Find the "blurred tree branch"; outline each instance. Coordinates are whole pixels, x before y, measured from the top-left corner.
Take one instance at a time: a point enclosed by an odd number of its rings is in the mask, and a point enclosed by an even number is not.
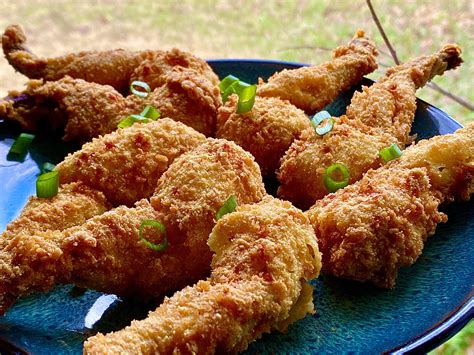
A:
[[[391,44],[383,28],[373,7],[370,0],[366,0],[367,4],[369,8],[375,23],[389,50],[396,64],[399,65],[400,63],[395,50]],[[472,111],[474,111],[474,105],[466,99],[453,94],[433,82],[427,83],[427,86],[436,91],[437,91],[453,100],[459,104],[463,106]]]

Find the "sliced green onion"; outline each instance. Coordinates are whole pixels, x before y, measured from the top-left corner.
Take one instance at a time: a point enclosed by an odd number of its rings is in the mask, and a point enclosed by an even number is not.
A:
[[[21,133],[17,138],[10,148],[10,149],[7,156],[16,159],[14,160],[22,161],[24,160],[27,154],[32,142],[35,137],[35,135],[25,133]]]
[[[37,197],[42,198],[50,198],[56,196],[58,192],[59,184],[59,175],[58,171],[53,171],[42,174],[38,177],[36,181],[36,193]]]
[[[240,79],[232,75],[229,75],[223,79],[219,84],[219,88],[222,94],[230,85],[231,85],[235,82],[240,81]]]
[[[348,185],[350,176],[349,171],[345,165],[340,163],[336,163],[326,168],[323,180],[325,186],[329,192],[334,192],[341,188],[342,188]],[[331,176],[336,173],[342,175],[342,179],[335,180]]]
[[[160,116],[160,112],[154,107],[148,104],[140,114],[140,116],[154,120],[158,119]]]
[[[225,103],[230,95],[235,94],[233,93],[237,94],[237,88],[240,84],[242,82],[238,81],[235,81],[224,90],[221,95],[223,103]]]
[[[41,168],[41,172],[42,174],[45,173],[53,171],[55,169],[55,165],[48,162],[47,162],[43,164]]]
[[[320,111],[311,118],[311,122],[317,134],[321,136],[331,131],[334,125],[334,120],[330,114],[326,111]],[[324,123],[323,127],[320,123]]]
[[[249,86],[244,88],[237,94],[239,95],[239,99],[236,113],[245,113],[251,110],[254,104],[256,95],[257,85],[251,85]]]
[[[224,103],[232,93],[238,94],[239,98],[237,109],[237,113],[243,113],[247,112],[251,110],[254,104],[257,87],[256,85],[251,85],[242,81],[235,81],[228,85],[222,95],[222,99]]]
[[[384,148],[380,150],[379,154],[385,162],[388,162],[395,159],[400,157],[403,154],[397,144],[395,144],[395,143],[390,146]]]
[[[143,98],[147,97],[151,90],[150,86],[146,83],[141,81],[133,81],[130,86],[130,91],[135,95],[139,97]],[[139,90],[135,87],[143,88],[146,91]]]
[[[141,241],[149,248],[155,251],[163,251],[167,248],[168,244],[168,240],[166,234],[166,229],[163,224],[156,220],[143,220],[139,227],[139,236]],[[146,239],[143,235],[144,228],[148,226],[155,228],[163,235],[163,241],[159,244],[153,243]]]
[[[224,203],[221,208],[217,211],[216,216],[216,220],[218,220],[224,216],[224,215],[229,213],[234,212],[237,206],[237,199],[235,195],[231,195]]]
[[[146,123],[150,122],[150,119],[142,116],[140,115],[131,115],[127,117],[119,122],[117,126],[119,128],[124,128],[132,126],[135,122],[139,122]]]

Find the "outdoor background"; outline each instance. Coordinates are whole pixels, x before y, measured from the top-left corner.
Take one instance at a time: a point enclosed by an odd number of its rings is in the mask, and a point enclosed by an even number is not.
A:
[[[341,44],[347,43],[357,29],[364,29],[369,36],[375,40],[381,50],[379,71],[370,76],[377,80],[387,66],[394,63],[374,23],[364,0],[347,0],[251,1],[247,0],[217,1],[199,0],[191,1],[158,1],[142,0],[138,2],[106,1],[0,0],[0,30],[11,23],[21,23],[27,32],[30,49],[39,55],[54,56],[73,51],[111,49],[120,47],[133,50],[159,48],[167,49],[175,46],[205,58],[258,58],[279,59],[309,63],[319,63],[330,58],[332,49]],[[392,43],[402,61],[438,50],[444,43],[455,42],[462,46],[465,63],[459,68],[433,80],[438,84],[453,94],[474,102],[474,92],[472,85],[474,70],[474,0],[390,1],[373,0],[373,4]],[[442,109],[463,123],[474,119],[474,113],[428,87],[419,91],[418,96]],[[25,81],[25,77],[15,73],[3,58],[0,62],[0,97],[6,95],[8,90],[21,88]]]
[[[394,63],[374,23],[365,0],[353,0],[246,1],[242,0],[222,1],[191,0],[187,1],[158,1],[142,0],[138,2],[102,1],[0,0],[0,30],[12,23],[21,23],[27,32],[29,48],[35,53],[44,56],[57,56],[71,51],[115,49],[119,47],[132,50],[181,48],[204,58],[257,58],[278,59],[316,64],[330,59],[332,49],[341,44],[347,43],[357,29],[363,29],[379,46],[381,53],[379,57],[380,69],[370,77],[377,80],[386,68]],[[474,104],[473,76],[474,72],[474,0],[391,1],[373,0],[373,5],[401,61],[436,51],[446,42],[457,42],[463,49],[464,64],[456,70],[435,78],[435,82],[453,94]],[[461,122],[474,121],[474,112],[429,88],[418,91],[418,96],[443,110]],[[5,96],[8,90],[21,88],[26,79],[11,68],[3,57],[0,61],[0,97]],[[458,353],[465,347],[469,334],[455,338],[454,348],[446,348],[442,351],[448,354],[453,349]],[[465,334],[474,332],[472,321],[469,329],[465,328]]]

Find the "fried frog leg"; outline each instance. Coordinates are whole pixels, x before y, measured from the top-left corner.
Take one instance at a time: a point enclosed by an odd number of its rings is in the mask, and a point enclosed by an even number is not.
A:
[[[123,205],[132,206],[136,202],[144,198],[150,198],[155,190],[157,181],[177,157],[205,142],[205,136],[185,125],[167,118],[161,118],[156,121],[144,124],[136,123],[129,127],[95,138],[91,142],[84,144],[80,150],[70,154],[57,167],[61,184],[79,181],[94,189],[102,192],[113,206]]]
[[[22,92],[10,92],[10,96],[0,101],[0,116],[8,120],[17,121],[24,128],[30,130],[36,130],[41,123],[45,122],[47,126],[53,129],[65,129],[64,140],[77,140],[81,142],[89,141],[94,137],[112,132],[117,129],[118,123],[129,115],[141,113],[147,104],[157,108],[162,117],[168,117],[174,120],[182,122],[209,136],[215,132],[215,123],[217,111],[221,104],[221,97],[218,88],[202,75],[191,69],[176,67],[167,74],[165,83],[153,91],[145,98],[140,98],[134,95],[123,96],[110,86],[87,82],[83,80],[66,77],[57,81],[43,83],[37,80],[29,81],[26,89]]]
[[[416,109],[416,89],[424,85],[436,75],[441,75],[444,71],[457,67],[462,61],[460,57],[460,48],[455,45],[446,45],[438,52],[429,56],[423,56],[405,64],[389,69],[383,79],[369,87],[364,87],[362,92],[356,92],[346,114],[335,119],[333,129],[321,137],[313,131],[306,131],[310,135],[293,143],[282,159],[278,174],[278,178],[281,184],[278,191],[278,195],[304,208],[308,208],[317,200],[330,193],[324,183],[325,169],[336,163],[342,164],[349,170],[349,184],[359,180],[365,172],[382,164],[382,159],[379,155],[380,150],[396,143],[402,150],[410,140],[409,134]]]
[[[166,354],[177,353],[234,353],[245,350],[250,342],[273,330],[285,331],[289,324],[313,312],[312,289],[305,281],[318,276],[321,265],[321,258],[314,233],[303,213],[287,202],[268,196],[261,203],[237,207],[237,211],[226,215],[218,221],[211,234],[208,243],[214,254],[212,265],[213,270],[210,278],[176,293],[142,321],[133,321],[131,325],[122,330],[106,335],[99,334],[87,340],[84,347],[85,354],[120,353]]]
[[[74,283],[79,286],[117,294],[123,296],[138,297],[145,299],[161,296],[167,291],[179,289],[208,275],[212,255],[206,243],[210,232],[214,226],[216,213],[229,197],[234,195],[240,204],[258,202],[265,193],[260,171],[252,156],[231,142],[212,139],[176,159],[158,181],[157,190],[150,203],[145,199],[138,202],[134,208],[122,206],[90,219],[81,225],[64,230],[31,234],[20,233],[10,240],[0,253],[0,308],[3,312],[17,297],[36,291],[47,291],[56,283]],[[163,236],[152,228],[146,228],[140,238],[139,227],[144,220],[157,220],[166,227],[167,248],[160,252],[149,248],[142,238],[157,244],[163,242]]]
[[[6,28],[2,37],[2,45],[5,56],[10,64],[18,71],[32,79],[43,79],[47,81],[56,81],[66,76],[104,85],[110,85],[123,94],[129,93],[129,84],[135,80],[145,81],[153,89],[164,84],[166,75],[171,71],[174,66],[179,66],[193,69],[208,78],[214,85],[218,85],[218,77],[204,60],[186,52],[175,49],[168,51],[157,50],[131,51],[120,49],[105,51],[84,51],[53,58],[39,57],[31,52],[26,45],[26,36],[21,26],[17,25],[11,25]]]
[[[331,102],[339,94],[362,80],[365,75],[371,73],[377,68],[376,57],[378,53],[374,43],[366,38],[363,31],[358,31],[348,45],[339,47],[334,51],[332,60],[320,65],[308,66],[293,70],[284,70],[275,74],[269,78],[267,83],[260,82],[257,93],[264,97],[278,97],[291,103],[309,114],[315,113]]]
[[[312,126],[308,118],[300,108],[312,113],[320,110],[327,104],[335,99],[338,94],[354,85],[361,80],[364,75],[369,73],[376,69],[375,57],[377,53],[375,44],[363,36],[363,32],[358,32],[352,42],[347,46],[336,49],[334,59],[329,62],[318,65],[283,71],[272,76],[267,84],[260,84],[255,102],[251,111],[242,114],[236,112],[238,101],[234,95],[218,110],[216,137],[234,141],[254,156],[261,169],[264,176],[273,176],[280,164],[280,160],[293,142],[303,136],[305,130],[311,130]]]
[[[421,141],[417,144],[406,149],[400,158],[376,170],[371,170],[358,182],[324,198],[311,207],[307,214],[314,228],[323,257],[323,271],[344,278],[371,282],[380,287],[389,288],[394,287],[399,268],[413,264],[421,254],[427,237],[434,234],[437,224],[447,220],[447,216],[437,210],[440,203],[456,200],[467,200],[474,191],[474,123],[454,133]]]

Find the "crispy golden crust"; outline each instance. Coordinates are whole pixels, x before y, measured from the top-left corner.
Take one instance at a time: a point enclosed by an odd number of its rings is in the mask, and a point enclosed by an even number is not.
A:
[[[350,178],[349,184],[359,180],[366,171],[371,168],[377,168],[383,162],[379,156],[379,150],[396,142],[390,135],[371,136],[353,128],[344,117],[336,120],[333,130],[322,137],[313,137],[308,140],[296,140],[287,151],[281,162],[278,174],[281,184],[278,190],[279,196],[290,200],[299,207],[307,209],[317,200],[323,197],[328,193],[323,181],[326,168],[335,163],[341,163],[348,167]]]
[[[151,103],[155,105],[164,117],[169,117],[177,121],[182,122],[209,137],[214,136],[216,128],[216,120],[217,112],[222,103],[221,95],[219,88],[205,77],[197,73],[193,70],[176,67],[168,74],[164,85],[154,91],[150,98]]]
[[[58,195],[49,199],[35,197],[30,197],[27,203],[18,217],[8,225],[5,231],[2,235],[2,243],[21,233],[30,235],[39,232],[51,230],[63,230],[73,226],[82,224],[88,219],[96,215],[100,215],[110,208],[110,206],[105,197],[101,192],[92,189],[82,183],[74,182],[76,183],[65,184],[61,186]]]
[[[254,156],[262,171],[262,175],[273,175],[279,164],[280,159],[294,140],[300,138],[303,131],[312,127],[307,116],[300,110],[286,101],[275,98],[256,97],[255,103],[251,111],[244,114],[236,114],[237,98],[234,94],[227,100],[226,104],[218,110],[216,137],[232,140]]]
[[[77,53],[73,53],[54,58],[37,57],[26,46],[26,37],[20,25],[11,25],[6,28],[2,38],[3,51],[10,64],[18,71],[32,79],[43,79],[49,81],[55,81],[67,76],[101,84],[111,85],[117,90],[123,93],[129,93],[129,84],[136,79],[147,82],[153,89],[160,86],[165,82],[164,77],[176,66],[186,67],[195,70],[208,78],[213,84],[217,85],[218,79],[216,75],[204,60],[189,53],[174,49],[167,51],[149,51],[151,50],[133,52],[120,49],[105,51],[85,51]]]
[[[56,196],[50,199],[31,197],[18,218],[11,222],[1,236],[0,245],[0,315],[16,300],[17,295],[33,290],[49,290],[51,280],[44,276],[53,265],[48,265],[50,257],[56,258],[62,253],[48,240],[42,241],[36,236],[51,233],[53,236],[57,232],[83,223],[94,216],[102,214],[110,207],[103,194],[93,190],[80,183],[70,183],[62,186]],[[35,284],[36,276],[36,268],[40,268],[39,277],[41,281],[39,285]],[[22,282],[12,285],[11,281],[21,277]],[[34,263],[30,266],[30,258],[35,259]],[[19,254],[19,258],[15,258],[15,254]],[[27,265],[25,269],[22,264]]]
[[[235,194],[239,204],[249,203],[259,201],[265,194],[259,169],[252,156],[234,143],[220,139],[208,139],[206,143],[183,155],[169,168],[158,182],[155,193],[151,199],[151,203],[155,209],[165,216],[166,225],[172,225],[182,232],[200,235],[208,235],[214,224],[215,214],[231,194]]]
[[[315,237],[307,220],[301,212],[286,202],[267,197],[260,204],[241,206],[235,212],[225,216],[216,224],[209,238],[209,245],[215,253],[212,264],[213,272],[208,281],[199,281],[195,286],[186,288],[165,301],[157,310],[149,314],[147,319],[134,322],[124,330],[106,335],[99,334],[88,339],[84,348],[84,353],[164,353],[230,353],[245,350],[250,342],[273,329],[284,330],[288,319],[296,320],[295,314],[302,318],[307,312],[311,313],[313,309],[311,298],[307,298],[307,287],[304,281],[317,276],[321,267],[320,256]]]
[[[88,141],[94,137],[109,133],[117,129],[117,124],[128,115],[135,114],[140,114],[146,105],[152,105],[160,111],[162,117],[168,117],[176,121],[182,122],[209,136],[214,134],[217,111],[221,104],[221,99],[219,89],[203,76],[192,69],[186,69],[176,67],[168,73],[164,84],[152,92],[145,99],[132,95],[125,97],[110,86],[87,82],[83,80],[66,77],[56,81],[43,83],[42,81],[34,80],[29,81],[26,91],[20,92],[11,92],[8,100],[0,100],[0,115],[7,119],[17,121],[26,129],[35,130],[40,122],[45,121],[52,128],[64,128],[65,133],[64,140],[71,140]],[[13,101],[20,98],[18,102]]]
[[[199,73],[210,81],[216,87],[219,83],[219,79],[212,69],[206,61],[187,52],[174,48],[168,51],[154,51],[151,55],[147,55],[146,59],[142,61],[134,71],[130,79],[130,83],[136,80],[142,81],[148,83],[152,89],[156,88],[162,85],[166,82],[166,76],[171,72],[173,68],[178,66],[184,68],[189,68]]]
[[[403,148],[409,140],[409,134],[416,109],[416,99],[415,94],[417,89],[422,87],[436,75],[441,75],[447,70],[454,69],[462,63],[460,47],[454,44],[448,44],[436,53],[426,56],[421,56],[404,64],[390,68],[382,79],[369,87],[363,87],[363,91],[355,93],[348,108],[346,114],[351,121],[353,126],[365,132],[373,134],[389,133],[396,139],[399,146]]]
[[[455,198],[467,200],[474,191],[474,123],[450,135],[435,137],[408,148],[400,158],[377,170],[370,170],[360,181],[318,201],[307,213],[318,239],[320,249],[323,254],[323,271],[340,277],[372,282],[381,287],[389,288],[394,287],[399,267],[412,265],[422,252],[426,238],[434,233],[437,224],[446,221],[446,216],[438,211],[439,203]]]
[[[294,70],[284,70],[271,76],[266,84],[261,82],[258,88],[258,95],[269,97],[278,97],[289,101],[297,107],[311,114],[317,112],[332,101],[339,94],[362,80],[363,76],[372,72],[378,67],[375,58],[378,54],[374,43],[366,38],[364,32],[359,31],[347,46],[340,47],[335,50],[333,60],[317,66],[304,67]]]
[[[56,168],[60,173],[60,183],[66,183],[76,181],[80,181],[96,190],[103,192],[109,201],[115,206],[122,204],[131,206],[138,200],[151,197],[156,187],[156,183],[160,177],[168,168],[175,158],[205,142],[205,136],[179,122],[167,118],[163,118],[146,124],[135,124],[130,127],[113,132],[95,139],[91,142],[86,144],[78,151],[69,155]]]
[[[370,170],[361,181],[317,202],[307,213],[318,237],[320,249],[323,255],[323,272],[360,281],[370,281],[381,287],[391,288],[395,285],[398,269],[402,266],[408,266],[414,263],[422,251],[424,241],[429,235],[433,234],[438,223],[446,221],[446,216],[437,211],[440,201],[431,191],[428,177],[425,169],[403,169],[394,171],[385,169],[380,172]]]
[[[423,167],[427,169],[433,191],[438,191],[445,201],[458,200],[469,200],[470,196],[474,191],[474,123],[470,123],[464,128],[459,130],[452,134],[434,137],[428,140],[423,140],[405,150],[400,158],[392,162],[390,166],[405,168]]]
[[[208,275],[211,261],[211,253],[206,243],[210,232],[215,223],[215,214],[229,196],[234,194],[240,203],[257,202],[264,196],[265,192],[259,169],[250,154],[234,144],[223,140],[211,140],[176,159],[158,181],[157,192],[153,198],[153,209],[147,200],[141,200],[134,208],[120,207],[88,220],[83,225],[70,228],[64,231],[16,235],[0,253],[0,310],[4,310],[16,297],[35,291],[46,291],[56,283],[74,283],[81,286],[121,295],[145,298],[158,297],[167,291],[179,289]],[[137,232],[141,222],[146,219],[157,219],[166,226],[169,247],[161,253],[151,250],[140,241]],[[151,240],[159,242],[149,229],[144,236]]]
[[[362,177],[364,172],[382,164],[377,152],[395,142],[402,150],[410,140],[409,134],[416,109],[416,89],[423,85],[435,75],[440,75],[446,70],[456,67],[462,61],[459,56],[461,50],[455,45],[446,45],[441,51],[429,56],[423,56],[403,65],[391,68],[383,79],[369,87],[364,87],[362,92],[356,92],[345,115],[335,119],[334,130],[321,137],[310,131],[311,135],[303,137],[305,141],[295,141],[282,160],[278,175],[281,185],[278,191],[280,197],[287,199],[304,208],[308,208],[315,201],[325,196],[328,192],[323,183],[324,170],[334,163],[344,163],[350,172],[350,182],[358,181]]]

